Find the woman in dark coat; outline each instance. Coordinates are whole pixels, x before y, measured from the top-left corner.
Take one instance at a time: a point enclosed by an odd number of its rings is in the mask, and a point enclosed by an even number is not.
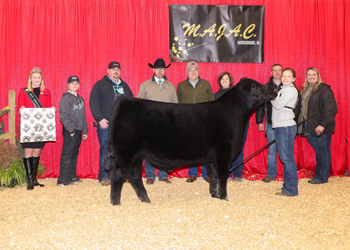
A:
[[[241,164],[235,169],[229,173],[229,179],[233,178],[232,179],[232,181],[237,182],[241,182],[242,180],[243,164],[244,154],[243,156],[244,147],[246,140],[247,136],[247,132],[249,125],[249,123],[248,123],[244,133],[243,143],[241,149],[241,151],[237,158],[233,161],[230,168],[234,167],[238,164]],[[234,87],[233,85],[234,81],[233,76],[228,72],[221,72],[217,79],[217,82],[220,87],[219,91],[217,91],[214,95],[215,100],[219,99],[221,96]]]
[[[311,180],[307,181],[312,184],[318,184],[327,183],[330,174],[331,162],[331,152],[330,148],[332,135],[334,134],[335,122],[335,116],[338,111],[336,102],[331,87],[321,80],[320,73],[316,68],[311,67],[307,69],[305,76],[305,81],[301,88],[302,104],[301,112],[299,116],[299,122],[311,115],[315,113],[317,114],[311,118],[298,128],[298,134],[305,135],[308,141],[313,148],[316,154],[316,162],[315,175]]]

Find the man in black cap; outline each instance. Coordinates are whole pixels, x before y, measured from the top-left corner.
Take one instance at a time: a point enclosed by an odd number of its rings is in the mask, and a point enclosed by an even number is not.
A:
[[[110,118],[112,112],[112,108],[114,101],[118,95],[124,95],[133,96],[133,94],[127,83],[123,81],[120,77],[121,71],[119,62],[113,61],[108,65],[107,75],[106,75],[100,80],[95,83],[91,91],[89,103],[92,114],[97,123],[97,135],[99,140],[100,146],[99,173],[98,178],[101,185],[105,186],[110,185],[110,171],[105,170],[104,165],[104,159],[106,152],[108,144],[108,130]]]
[[[165,76],[166,69],[172,64],[167,65],[166,67],[165,62],[162,58],[158,58],[153,65],[149,63],[148,65],[153,69],[153,78],[142,83],[137,97],[140,98],[156,101],[178,103],[176,91],[174,85],[170,82],[169,82]],[[150,185],[154,183],[155,177],[155,167],[153,166],[145,159],[144,161],[146,178],[147,178],[146,184]],[[159,180],[167,183],[171,183],[168,179],[168,173],[164,170],[158,169],[158,176]]]

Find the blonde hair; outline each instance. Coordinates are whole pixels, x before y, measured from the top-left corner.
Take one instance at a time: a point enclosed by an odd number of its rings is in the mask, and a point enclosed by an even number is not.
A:
[[[70,83],[69,83],[66,85],[67,91],[71,91],[72,92],[69,88],[70,87],[68,87]],[[79,86],[78,85],[77,93],[80,89],[80,82],[78,82]]]
[[[42,79],[41,82],[40,86],[40,90],[43,91],[45,90],[45,88],[43,80],[43,76],[40,70],[40,72],[38,71],[33,71],[32,69],[32,72],[30,74],[27,87],[31,92],[33,90],[32,85],[32,83],[31,78],[34,73],[38,73],[40,74]]]
[[[301,93],[302,95],[304,91],[308,88],[309,84],[307,80],[307,75],[309,70],[312,70],[316,72],[318,77],[318,81],[317,82],[311,91],[316,92],[320,84],[324,82],[321,79],[320,73],[317,69],[313,67],[309,67],[306,71],[305,75],[305,79],[304,83],[301,88]]]

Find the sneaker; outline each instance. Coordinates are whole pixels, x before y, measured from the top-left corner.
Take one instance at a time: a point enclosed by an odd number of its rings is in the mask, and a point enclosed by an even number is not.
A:
[[[235,178],[231,181],[236,182],[241,182],[242,181],[242,177],[233,177]]]
[[[62,181],[57,181],[57,186],[63,187],[66,186],[76,185],[76,183],[72,182],[66,183],[60,182]]]
[[[288,194],[283,191],[275,193],[275,195],[280,196],[288,197],[292,197],[292,196]]]
[[[80,183],[83,181],[78,178],[73,178],[72,181],[74,183]]]
[[[105,180],[100,181],[100,184],[103,186],[107,186],[111,185],[111,183],[109,179],[105,179]]]
[[[262,181],[266,183],[268,183],[274,180],[275,179],[270,178],[272,177],[266,176]]]
[[[308,181],[308,183],[313,184],[321,184],[321,183],[313,179],[312,179]]]

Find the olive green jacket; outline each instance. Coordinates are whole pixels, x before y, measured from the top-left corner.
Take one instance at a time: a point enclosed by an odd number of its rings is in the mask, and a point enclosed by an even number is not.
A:
[[[211,101],[214,101],[214,97],[212,89],[210,84],[207,80],[201,79],[199,77],[199,80],[195,87],[195,89],[189,81],[188,77],[187,79],[179,83],[177,88],[177,92],[178,102],[181,103],[199,103]]]

